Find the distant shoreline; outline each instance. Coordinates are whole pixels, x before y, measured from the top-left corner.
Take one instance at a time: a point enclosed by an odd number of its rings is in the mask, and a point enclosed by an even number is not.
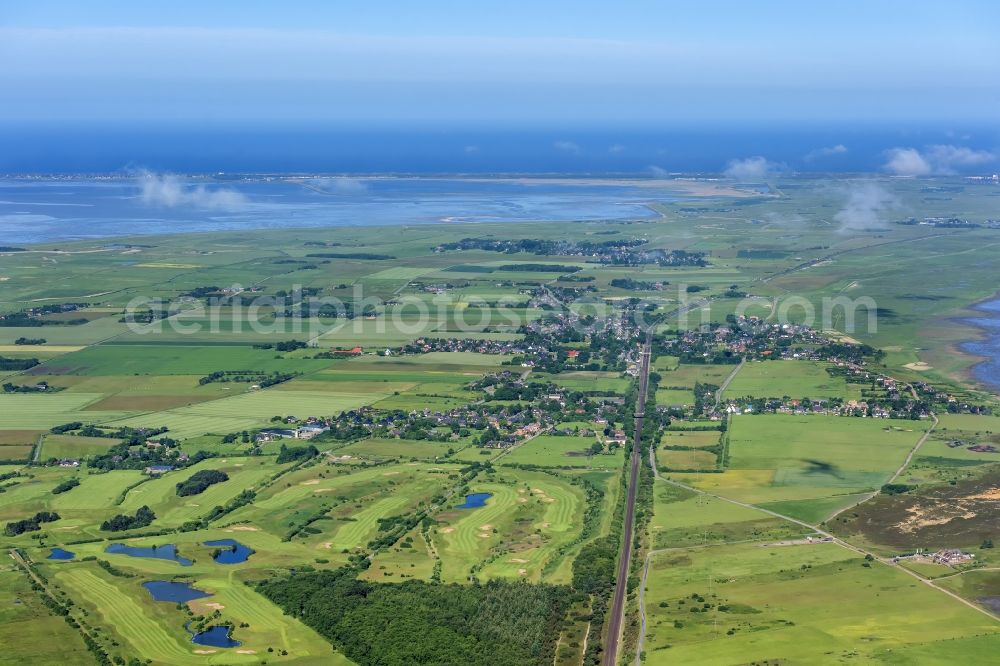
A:
[[[1000,396],[1000,375],[992,381],[982,375],[981,367],[992,362],[1000,365],[1000,332],[978,321],[984,319],[990,319],[989,313],[994,313],[1000,322],[1000,313],[982,307],[994,303],[1000,304],[1000,291],[998,291],[969,305],[964,309],[970,311],[970,315],[951,316],[946,320],[969,330],[974,335],[970,339],[954,342],[950,346],[955,354],[970,360],[969,365],[960,372],[962,379],[974,385],[979,386],[992,393]],[[993,339],[999,340],[993,355],[969,349],[968,345],[986,345]]]

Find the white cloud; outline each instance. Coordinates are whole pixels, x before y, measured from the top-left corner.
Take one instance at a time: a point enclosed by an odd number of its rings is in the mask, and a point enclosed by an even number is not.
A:
[[[763,179],[775,170],[777,165],[770,162],[763,157],[759,156],[755,156],[744,159],[738,159],[730,160],[724,173],[726,177],[739,181],[757,181]]]
[[[833,146],[819,148],[811,151],[804,158],[806,162],[828,157],[845,154],[849,152],[847,147],[842,144],[838,144]]]
[[[888,151],[888,160],[885,165],[885,169],[894,174],[900,176],[918,176],[927,175],[932,172],[932,167],[928,161],[917,149],[911,148],[895,148]]]
[[[991,164],[998,160],[997,154],[992,152],[951,145],[932,145],[923,151],[913,148],[893,148],[887,152],[888,159],[883,168],[897,176],[922,176],[935,174],[942,175],[953,174],[960,169]]]
[[[561,140],[553,142],[553,147],[557,150],[563,152],[575,154],[581,154],[581,149],[579,145],[571,141]]]
[[[961,146],[947,145],[933,145],[928,151],[930,160],[942,170],[951,170],[957,167],[966,167],[979,166],[993,162],[997,160],[997,155],[993,152],[982,150],[976,150]]]
[[[655,165],[650,165],[648,168],[649,172],[656,178],[666,178],[670,176],[670,174],[667,170]]]
[[[626,147],[621,144],[614,144],[608,147],[608,152],[612,154],[620,154],[626,152]]]
[[[245,208],[249,202],[243,194],[229,189],[208,189],[203,185],[191,186],[183,182],[178,176],[170,174],[156,174],[146,171],[140,173],[137,180],[141,189],[140,198],[145,205],[171,208],[183,206],[212,210],[239,210]]]
[[[873,182],[857,183],[847,191],[847,200],[842,208],[834,216],[834,220],[839,223],[840,232],[862,231],[886,227],[887,222],[883,217],[886,212],[898,208],[900,204],[899,199],[893,194],[877,183]]]

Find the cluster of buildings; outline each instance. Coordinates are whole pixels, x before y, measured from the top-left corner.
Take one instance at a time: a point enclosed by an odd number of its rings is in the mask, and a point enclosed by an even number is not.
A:
[[[316,417],[309,417],[303,421],[294,416],[288,416],[283,419],[284,423],[293,427],[270,427],[259,430],[254,438],[255,442],[260,443],[274,441],[285,438],[304,440],[309,440],[331,429],[328,422]]]
[[[972,553],[965,552],[959,549],[942,549],[932,553],[926,553],[920,550],[915,553],[893,557],[891,561],[895,563],[905,560],[938,564],[948,566],[958,566],[970,563],[974,561],[976,556]]]
[[[741,316],[735,318],[728,324],[697,328],[681,331],[676,339],[666,341],[670,352],[683,358],[699,357],[703,358],[715,356],[721,352],[750,359],[759,358],[765,359],[778,358],[816,360],[826,357],[820,349],[828,340],[810,327],[802,325],[769,323],[757,317]]]

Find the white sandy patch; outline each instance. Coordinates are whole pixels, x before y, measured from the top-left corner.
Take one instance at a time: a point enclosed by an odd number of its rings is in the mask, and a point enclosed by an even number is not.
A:
[[[445,527],[439,531],[443,534],[449,534],[455,531],[455,527]]]
[[[320,483],[320,479],[310,479],[300,483],[300,485],[306,485],[304,486],[312,485],[316,485]]]
[[[977,500],[1000,501],[1000,488],[992,488],[990,489],[978,494],[964,497],[961,499],[970,500]]]
[[[249,525],[235,525],[225,531],[230,532],[235,531],[254,532],[259,531],[259,528]]]
[[[912,370],[917,371],[925,371],[933,369],[930,365],[924,362],[920,361],[906,364],[902,367]]]

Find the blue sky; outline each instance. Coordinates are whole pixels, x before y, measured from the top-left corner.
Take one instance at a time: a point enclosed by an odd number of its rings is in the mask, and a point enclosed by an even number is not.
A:
[[[760,120],[993,122],[1000,112],[1000,19],[993,2],[847,1],[835,3],[718,1],[709,3],[549,1],[250,2],[52,2],[37,0],[0,4],[0,120],[42,122],[119,121],[331,123],[668,123],[693,120],[738,122]]]

